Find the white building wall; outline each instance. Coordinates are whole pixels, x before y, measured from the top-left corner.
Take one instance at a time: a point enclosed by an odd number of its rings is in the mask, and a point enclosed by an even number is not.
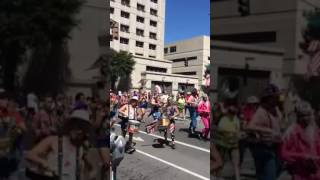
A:
[[[110,6],[114,9],[114,13],[110,14],[110,18],[117,22],[121,24],[128,25],[130,28],[130,33],[121,32],[119,28],[119,33],[120,37],[129,38],[129,45],[120,44],[120,40],[114,40],[110,42],[110,46],[117,51],[122,50],[127,51],[135,55],[135,53],[142,53],[144,58],[150,58],[149,55],[157,57],[153,59],[163,59],[164,33],[165,4],[165,0],[159,0],[157,4],[152,2],[148,0],[130,0],[130,7],[125,6],[121,4],[121,0],[115,0],[110,2]],[[144,37],[138,36],[136,34],[136,29],[138,28],[144,30]],[[137,2],[145,6],[145,12],[139,11],[137,9]],[[129,19],[121,17],[121,11],[124,11],[130,13]],[[157,40],[151,39],[150,40],[149,36],[150,31],[157,34]],[[150,8],[156,9],[158,12],[158,16],[150,15]],[[141,41],[145,43],[143,48],[136,47],[136,41]],[[144,17],[144,24],[136,21],[137,16]],[[149,44],[153,44],[157,45],[156,50],[149,50]],[[150,26],[150,20],[153,20],[157,22],[157,27]]]

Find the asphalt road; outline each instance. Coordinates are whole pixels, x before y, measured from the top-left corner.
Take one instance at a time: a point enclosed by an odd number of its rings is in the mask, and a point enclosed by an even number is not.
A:
[[[190,120],[186,120],[184,121],[176,121],[176,125],[177,129],[175,134],[176,136],[176,149],[173,149],[169,146],[165,145],[161,146],[158,139],[162,139],[162,135],[157,132],[153,134],[147,134],[143,131],[145,123],[140,128],[141,132],[135,135],[134,141],[136,142],[136,151],[132,154],[126,154],[124,159],[121,163],[117,170],[117,180],[158,180],[162,179],[175,180],[210,180],[210,149],[209,151],[210,146],[209,141],[204,141],[197,138],[189,138],[186,130],[189,126]],[[198,122],[198,131],[203,128],[200,119]],[[120,132],[119,126],[116,126],[116,133]]]

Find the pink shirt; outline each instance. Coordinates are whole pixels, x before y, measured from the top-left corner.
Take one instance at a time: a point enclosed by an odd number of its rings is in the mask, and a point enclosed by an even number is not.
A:
[[[210,108],[211,110],[210,106],[210,102],[208,101],[204,102],[203,100],[201,101],[200,102],[198,106],[198,111],[200,114],[200,116],[205,116],[210,117]]]
[[[308,164],[306,155],[312,155],[316,156],[315,146],[310,142],[312,142],[306,134],[305,131],[299,124],[295,123],[288,128],[286,133],[283,139],[280,150],[280,155],[283,161],[287,163],[288,167],[288,169],[293,178],[293,180],[315,180],[316,175],[309,172],[307,167],[304,167],[304,163]],[[318,175],[319,173],[319,169],[318,170]],[[319,163],[318,166],[319,167]]]

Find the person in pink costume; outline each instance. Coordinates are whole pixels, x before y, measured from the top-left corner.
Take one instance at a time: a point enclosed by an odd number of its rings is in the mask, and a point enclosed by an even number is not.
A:
[[[208,140],[209,139],[208,134],[209,136],[210,126],[210,111],[211,109],[209,100],[207,95],[203,95],[201,100],[198,105],[198,112],[200,116],[203,123],[204,127],[202,131],[202,137],[206,140]]]
[[[317,172],[319,172],[319,166],[316,165],[319,160],[317,156],[316,150],[315,127],[312,122],[313,120],[313,111],[309,103],[305,102],[300,102],[296,108],[297,121],[290,126],[287,130],[283,137],[283,138],[280,150],[280,155],[286,166],[288,171],[291,175],[293,180],[320,180],[317,177]]]

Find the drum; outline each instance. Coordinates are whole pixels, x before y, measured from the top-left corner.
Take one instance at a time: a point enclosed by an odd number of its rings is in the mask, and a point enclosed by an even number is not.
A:
[[[167,127],[170,123],[170,120],[166,118],[162,118],[159,123],[159,126]]]
[[[138,133],[139,132],[139,128],[141,123],[139,121],[133,120],[129,120],[129,124],[127,125],[129,125],[128,132],[131,133]]]

